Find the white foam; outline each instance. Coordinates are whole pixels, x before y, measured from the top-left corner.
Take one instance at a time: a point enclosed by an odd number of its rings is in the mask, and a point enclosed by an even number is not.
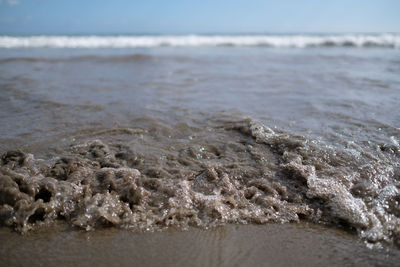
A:
[[[319,46],[353,46],[357,47],[374,46],[383,47],[400,48],[400,34],[342,34],[340,35],[188,35],[166,36],[162,35],[158,36],[56,36],[0,36],[0,48],[120,48],[153,47],[167,46],[180,47],[215,46],[261,46],[291,48],[299,48]]]

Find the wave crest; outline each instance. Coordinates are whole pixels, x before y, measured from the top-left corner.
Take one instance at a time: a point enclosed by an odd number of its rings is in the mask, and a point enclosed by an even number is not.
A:
[[[191,35],[169,36],[28,36],[24,37],[16,36],[0,36],[0,48],[125,48],[148,47],[160,47],[164,46],[181,47],[216,46],[233,46],[244,47],[248,46],[261,47],[302,48],[311,47],[345,47],[349,46],[358,47],[377,47],[400,48],[400,34],[348,34],[344,35],[339,35]]]

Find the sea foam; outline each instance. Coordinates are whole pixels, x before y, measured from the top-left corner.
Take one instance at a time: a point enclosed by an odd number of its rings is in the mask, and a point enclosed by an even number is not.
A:
[[[214,46],[252,46],[294,48],[338,46],[367,47],[377,47],[400,48],[400,34],[338,34],[336,35],[181,35],[169,36],[165,35],[117,36],[26,36],[0,36],[0,48],[124,48],[147,47],[158,47],[162,46],[183,47]]]

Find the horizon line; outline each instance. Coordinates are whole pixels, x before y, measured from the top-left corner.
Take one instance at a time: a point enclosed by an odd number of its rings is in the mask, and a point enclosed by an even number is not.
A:
[[[104,32],[97,32],[83,31],[81,32],[58,32],[60,33],[52,32],[22,32],[18,33],[12,32],[0,32],[0,36],[92,36],[96,35],[101,36],[182,36],[197,35],[201,36],[214,35],[220,35],[224,36],[231,35],[335,35],[358,34],[366,35],[387,34],[400,34],[400,31],[396,32],[392,31],[328,31],[280,31],[272,32],[274,31],[254,32],[250,31],[232,32],[168,32]]]

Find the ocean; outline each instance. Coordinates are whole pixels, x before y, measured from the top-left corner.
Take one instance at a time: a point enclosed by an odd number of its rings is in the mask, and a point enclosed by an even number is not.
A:
[[[316,35],[190,35],[168,36],[161,35],[111,36],[0,36],[0,223],[22,233],[48,227],[60,221],[77,228],[92,230],[108,226],[139,231],[156,231],[174,227],[180,229],[195,227],[205,229],[227,224],[255,224],[305,222],[344,229],[353,233],[369,247],[400,247],[400,34],[321,34]]]

